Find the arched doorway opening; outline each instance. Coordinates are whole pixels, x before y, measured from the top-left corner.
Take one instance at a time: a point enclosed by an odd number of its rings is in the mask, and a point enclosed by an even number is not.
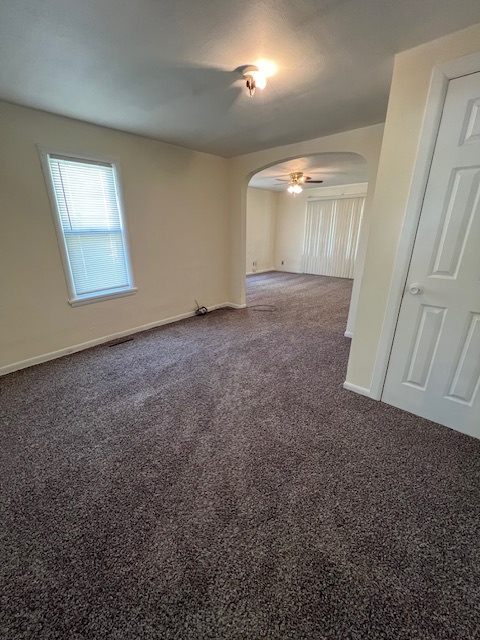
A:
[[[332,152],[311,154],[283,160],[269,165],[251,173],[246,187],[245,208],[245,274],[256,274],[270,271],[340,276],[357,280],[357,286],[353,288],[349,316],[345,329],[345,335],[352,336],[358,293],[358,288],[363,262],[367,234],[360,225],[368,184],[368,167],[365,158],[358,153],[346,152]],[[324,221],[328,215],[331,220],[328,243],[329,250],[335,257],[335,270],[331,272],[318,259],[308,260],[308,252],[312,253],[313,246],[317,255],[323,251],[317,245],[324,231],[316,228],[312,237],[312,219],[316,219],[323,212]],[[287,191],[292,175],[302,175],[301,193],[293,194]],[[354,216],[346,211],[355,206]]]

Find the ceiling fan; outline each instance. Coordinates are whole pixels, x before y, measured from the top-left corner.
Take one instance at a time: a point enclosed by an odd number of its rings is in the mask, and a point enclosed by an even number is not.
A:
[[[288,180],[289,184],[287,191],[295,195],[301,193],[303,190],[302,185],[309,184],[319,184],[323,183],[323,180],[312,180],[311,177],[303,175],[303,172],[293,172],[289,174],[289,180],[281,179],[277,178],[278,181],[287,182]]]

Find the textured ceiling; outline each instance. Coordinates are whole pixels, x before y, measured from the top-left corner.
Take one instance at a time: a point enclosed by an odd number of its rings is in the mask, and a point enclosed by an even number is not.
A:
[[[289,173],[301,171],[314,180],[323,180],[323,184],[303,185],[304,189],[362,183],[368,182],[368,170],[366,161],[361,156],[351,153],[327,153],[317,154],[303,158],[299,158],[281,163],[260,171],[250,181],[249,186],[274,191],[284,191],[288,187]],[[282,183],[279,179],[287,181]]]
[[[0,7],[0,99],[96,123],[228,157],[384,121],[394,54],[458,29],[480,22],[479,0],[253,0],[85,0],[2,0]],[[241,65],[255,63],[260,57],[276,62],[279,71],[269,81],[266,89],[250,99],[234,70]]]

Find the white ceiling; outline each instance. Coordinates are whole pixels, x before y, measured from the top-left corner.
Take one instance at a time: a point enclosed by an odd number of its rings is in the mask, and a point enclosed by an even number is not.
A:
[[[480,21],[480,0],[280,0],[2,0],[0,7],[0,99],[128,131],[184,146],[229,157],[384,121],[394,53],[398,52]],[[245,64],[254,64],[261,57],[276,62],[279,72],[270,79],[266,89],[249,99],[234,69]]]
[[[288,187],[289,173],[301,171],[314,180],[323,180],[322,184],[302,185],[304,189],[311,189],[315,188],[368,182],[368,167],[364,158],[354,153],[325,153],[283,162],[263,170],[254,175],[250,181],[249,186],[274,191],[284,191]],[[279,179],[286,180],[280,183]]]

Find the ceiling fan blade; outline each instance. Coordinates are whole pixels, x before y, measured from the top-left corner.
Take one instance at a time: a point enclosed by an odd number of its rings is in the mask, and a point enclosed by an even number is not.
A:
[[[323,180],[308,180],[308,179],[303,183],[306,184],[318,184],[323,183]]]

